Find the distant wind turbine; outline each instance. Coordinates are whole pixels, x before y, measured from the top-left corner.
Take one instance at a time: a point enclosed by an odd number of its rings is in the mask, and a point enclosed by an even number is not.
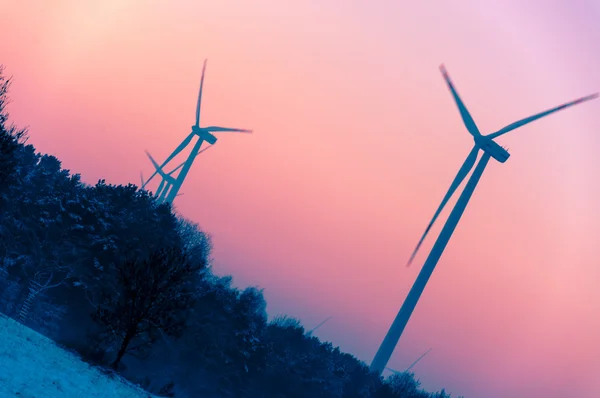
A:
[[[447,220],[409,293],[376,354],[370,367],[372,371],[380,374],[385,368],[418,301],[433,271],[462,215],[485,168],[491,157],[503,163],[508,159],[509,155],[508,151],[492,140],[493,139],[531,122],[558,111],[598,97],[598,94],[590,95],[537,114],[510,124],[494,133],[484,136],[480,132],[454,87],[446,70],[442,64],[440,69],[457,105],[465,126],[474,139],[475,144],[451,185],[439,208],[434,215],[409,262],[411,262],[425,237],[444,206],[451,196],[474,165],[480,148],[484,152]]]
[[[223,132],[252,133],[252,130],[220,127],[216,126],[200,127],[200,113],[204,79],[207,61],[205,60],[203,66],[196,111],[196,120],[191,132],[172,153],[160,166],[161,169],[167,164],[184,149],[190,144],[194,136],[199,137],[186,161],[181,166],[181,170],[164,199],[167,202],[172,202],[176,196],[184,181],[197,155],[199,154],[202,143],[207,142],[213,145],[218,139],[211,133]],[[149,181],[158,173],[158,169],[148,180]]]
[[[331,316],[329,317],[320,323],[312,329],[306,333],[306,336],[309,337],[313,335],[311,334],[315,331],[333,317],[334,316]]]
[[[433,349],[431,348],[428,350],[423,354],[415,361],[405,370],[403,372],[401,371],[395,370],[391,368],[387,367],[386,369],[393,372],[394,373],[400,374],[401,373],[406,373],[408,372],[423,358]]]
[[[423,354],[415,361],[405,370],[403,372],[395,370],[391,368],[387,367],[386,369],[387,369],[395,373],[406,373],[408,372],[423,358],[433,349],[431,348],[428,350]]]

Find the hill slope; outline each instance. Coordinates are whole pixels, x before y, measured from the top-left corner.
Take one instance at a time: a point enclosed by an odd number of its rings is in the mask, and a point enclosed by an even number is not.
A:
[[[56,398],[100,397],[145,398],[154,396],[116,376],[112,377],[104,374],[98,369],[90,366],[75,355],[60,348],[49,339],[21,325],[12,319],[0,314],[0,398],[9,397],[36,398]]]

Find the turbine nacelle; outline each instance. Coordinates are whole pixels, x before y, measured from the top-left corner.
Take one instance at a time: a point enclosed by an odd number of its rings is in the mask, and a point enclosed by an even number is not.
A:
[[[202,140],[207,142],[212,145],[216,143],[217,139],[217,137],[210,133],[207,129],[199,127],[194,125],[193,127],[192,125],[192,133],[196,135]]]
[[[503,147],[497,143],[492,139],[488,137],[479,135],[474,137],[475,145],[482,150],[501,163],[506,162],[510,156],[510,153]]]

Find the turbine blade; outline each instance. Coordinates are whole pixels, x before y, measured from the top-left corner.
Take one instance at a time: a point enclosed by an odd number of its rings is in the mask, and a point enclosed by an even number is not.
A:
[[[162,176],[164,175],[164,173],[158,164],[147,150],[145,150],[145,152],[147,156],[155,168],[158,173]]]
[[[196,134],[192,131],[181,143],[173,152],[160,166],[161,170],[163,168],[188,145]],[[149,178],[146,182],[147,185],[154,177],[155,177],[158,172],[158,170],[156,170]]]
[[[308,332],[307,331],[307,335],[310,334],[311,334],[333,317],[334,316],[331,316],[329,317],[320,323]]]
[[[153,178],[157,173],[156,169],[154,172],[155,173],[152,173],[150,177],[146,182],[147,185]]]
[[[154,159],[148,151],[145,151],[145,152],[150,160],[154,166],[157,172],[162,176],[164,180],[172,180],[173,178],[166,174]]]
[[[575,105],[597,98],[600,94],[596,93],[561,105],[550,109],[532,116],[522,119],[516,122],[510,124],[494,133],[488,135],[489,138],[495,138],[522,126],[558,111],[562,110]]]
[[[213,147],[213,145],[209,145],[211,146],[208,146],[199,150],[197,153],[198,156],[201,152],[202,153],[212,147]]]
[[[203,85],[205,73],[207,62],[207,60],[205,60],[203,66],[200,85],[198,98],[196,112],[196,126],[199,127],[200,116],[201,104],[203,88]]]
[[[170,172],[167,174],[171,175],[176,171],[180,169],[186,163],[184,162],[183,162],[174,169]],[[210,145],[210,146],[204,148],[198,151],[197,154],[198,155],[203,152],[212,147],[214,145]]]
[[[194,133],[190,133],[180,144],[172,153],[163,163],[160,167],[163,167],[170,161],[175,157],[190,143],[192,139],[195,135]]]
[[[477,146],[474,146],[464,162],[443,199],[426,229],[413,252],[406,266],[410,266],[423,242],[433,225],[439,215],[448,201],[472,168],[475,163],[479,149]]]
[[[204,130],[208,132],[230,132],[249,133],[253,133],[253,130],[244,129],[230,128],[221,127],[215,126],[209,126],[201,129]]]
[[[423,354],[412,364],[405,370],[405,373],[409,372],[410,370],[411,369],[424,357],[433,349],[431,348],[428,350]]]
[[[140,172],[141,184],[141,189],[143,189],[145,185],[144,178],[143,179],[143,174],[144,173]]]
[[[192,131],[172,153],[160,166],[161,169],[165,167],[166,163],[167,164],[185,148],[191,141],[195,135]],[[148,179],[147,183],[156,175],[158,170],[151,175],[152,176]]]
[[[170,172],[166,174],[168,174],[168,175],[172,176],[173,172],[174,173],[182,167],[186,163],[184,162],[182,163]]]
[[[474,136],[478,136],[481,135],[475,123],[466,107],[455,88],[443,63],[440,67],[440,70],[453,96],[465,125],[470,134]]]

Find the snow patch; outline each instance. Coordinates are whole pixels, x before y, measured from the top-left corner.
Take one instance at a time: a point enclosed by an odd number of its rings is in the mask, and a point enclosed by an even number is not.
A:
[[[117,375],[111,377],[106,374],[84,362],[74,354],[60,348],[51,340],[22,325],[0,313],[0,398],[7,397],[36,398],[79,398],[83,397],[96,398],[155,398],[155,396],[143,390]]]

